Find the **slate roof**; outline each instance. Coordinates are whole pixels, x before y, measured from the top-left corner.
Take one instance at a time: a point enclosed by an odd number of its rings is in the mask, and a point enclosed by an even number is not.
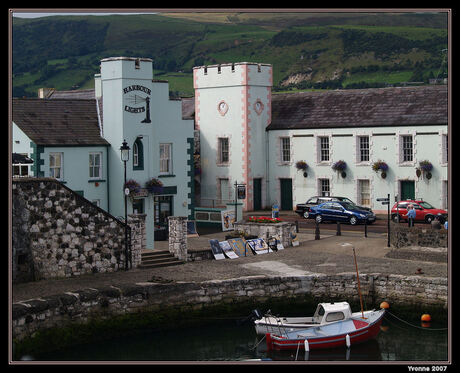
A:
[[[438,85],[436,86],[422,86],[360,89],[317,92],[304,92],[272,95],[272,120],[267,130],[286,129],[304,129],[350,127],[366,127],[441,124],[448,124],[448,98],[446,85]]]
[[[46,146],[76,146],[109,145],[107,141],[101,137],[98,122],[96,104],[95,99],[51,99],[29,98],[12,98],[13,121],[35,144]]]

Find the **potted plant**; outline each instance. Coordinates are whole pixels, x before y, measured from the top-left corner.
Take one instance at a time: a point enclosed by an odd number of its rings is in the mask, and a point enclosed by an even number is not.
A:
[[[308,165],[305,161],[301,160],[296,162],[295,167],[299,170],[303,171],[303,176],[305,177],[309,176],[308,175],[306,171],[308,167]]]
[[[163,183],[159,180],[155,178],[152,178],[146,182],[145,186],[147,190],[151,193],[156,194],[162,193],[163,191]]]
[[[133,193],[138,193],[141,189],[140,184],[136,181],[132,179],[128,179],[130,180],[127,180],[124,186],[124,188],[128,188],[130,192],[130,194]]]
[[[345,161],[341,160],[339,160],[332,165],[332,169],[335,171],[340,172],[342,177],[344,178],[346,177],[346,173],[345,170],[347,167],[347,165]]]
[[[427,179],[431,179],[432,175],[431,172],[433,168],[433,167],[432,163],[427,160],[424,160],[419,162],[419,169],[422,173],[426,174]]]
[[[372,169],[376,172],[382,171],[381,172],[381,176],[382,178],[386,178],[386,172],[388,169],[388,165],[383,161],[379,160],[375,162],[374,162],[372,166]]]

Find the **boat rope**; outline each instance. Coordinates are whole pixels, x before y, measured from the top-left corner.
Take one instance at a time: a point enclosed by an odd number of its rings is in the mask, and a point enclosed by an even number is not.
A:
[[[264,335],[262,339],[261,337],[261,340],[256,343],[258,344],[256,344],[251,348],[252,350],[256,349],[259,345],[265,338],[266,336]]]
[[[386,312],[400,321],[406,324],[416,328],[424,330],[437,331],[448,330],[448,328],[430,328],[422,327],[415,325],[412,324],[402,319],[390,312],[391,311],[386,310]]]
[[[297,346],[297,349],[295,359],[296,362],[297,360],[298,354],[301,341],[300,343],[300,340]]]

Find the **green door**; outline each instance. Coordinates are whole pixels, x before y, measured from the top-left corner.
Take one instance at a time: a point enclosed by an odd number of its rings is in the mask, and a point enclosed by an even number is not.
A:
[[[414,181],[401,181],[401,200],[414,199],[415,199],[415,185]]]
[[[292,179],[288,178],[284,179],[280,179],[281,200],[281,204],[280,209],[283,210],[292,210]]]
[[[262,206],[261,200],[262,194],[261,189],[262,183],[260,178],[255,178],[257,179],[253,179],[253,210],[261,210]]]

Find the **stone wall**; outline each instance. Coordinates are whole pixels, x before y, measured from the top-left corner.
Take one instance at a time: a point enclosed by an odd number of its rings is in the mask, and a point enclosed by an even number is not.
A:
[[[12,190],[13,204],[13,235],[12,240],[13,258],[13,282],[19,282],[53,278],[77,276],[86,273],[111,272],[124,269],[125,253],[125,245],[124,224],[114,217],[54,179],[46,178],[25,178],[13,180]],[[132,266],[136,267],[140,260],[140,251],[145,243],[138,235],[146,235],[138,224],[142,225],[142,218],[131,219],[134,225],[132,251],[133,255]]]
[[[177,259],[184,261],[188,261],[187,248],[187,217],[175,216],[169,216],[168,219],[169,236],[169,240],[168,244],[169,250]]]
[[[235,232],[243,232],[247,235],[253,235],[261,238],[265,238],[273,236],[277,236],[282,243],[284,247],[292,246],[292,238],[291,233],[295,235],[296,233],[296,227],[294,223],[283,222],[277,223],[257,223],[241,221],[234,224],[234,228]]]
[[[412,227],[410,227],[406,224],[398,223],[400,224],[391,223],[390,232],[390,245],[396,248],[412,246],[431,247],[448,247],[448,230],[443,228],[439,229],[435,229],[427,224],[416,224]]]
[[[319,301],[339,300],[353,302],[359,302],[356,277],[352,272],[334,275],[321,274],[298,276],[254,276],[232,279],[206,281],[202,282],[154,283],[125,284],[94,289],[94,288],[14,303],[12,307],[12,326],[13,338],[17,342],[31,336],[37,331],[52,328],[59,328],[74,324],[109,319],[117,316],[144,312],[166,314],[170,311],[179,309],[183,312],[201,310],[227,304],[254,304],[279,300],[286,302],[290,300],[310,298]],[[360,274],[361,293],[369,309],[384,300],[393,305],[429,306],[447,309],[448,279],[413,276],[385,275],[377,274]]]

